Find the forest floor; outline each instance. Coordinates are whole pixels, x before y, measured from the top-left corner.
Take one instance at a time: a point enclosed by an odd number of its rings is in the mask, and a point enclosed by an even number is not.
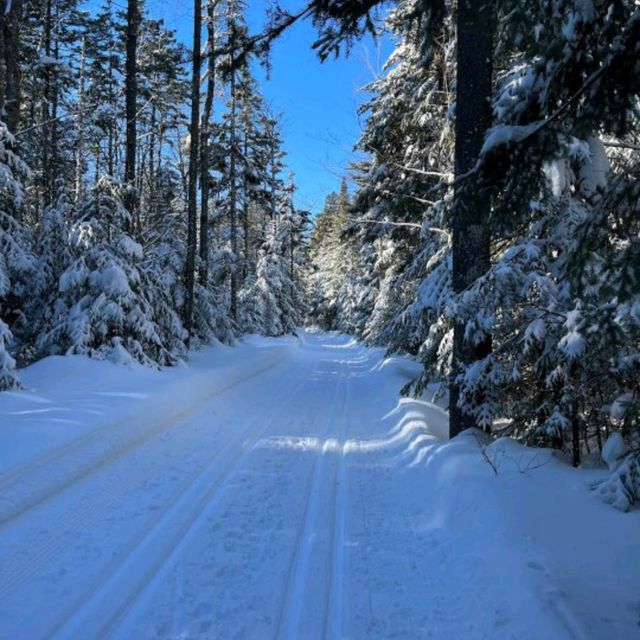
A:
[[[235,348],[217,346],[194,353],[189,365],[159,372],[137,366],[125,367],[79,357],[47,358],[21,372],[26,390],[0,395],[0,638],[7,640],[46,638],[190,638],[286,639],[389,638],[495,639],[636,638],[640,636],[640,511],[623,514],[599,502],[588,486],[603,470],[572,470],[547,450],[527,450],[505,439],[483,449],[474,433],[446,441],[447,413],[427,400],[398,399],[398,392],[416,365],[402,358],[384,359],[381,350],[368,349],[345,336],[300,331],[299,337],[273,340],[250,338]]]

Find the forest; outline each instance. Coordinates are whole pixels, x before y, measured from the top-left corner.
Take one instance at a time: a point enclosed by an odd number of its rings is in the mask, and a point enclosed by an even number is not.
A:
[[[470,426],[569,451],[576,467],[584,455],[600,453],[609,435],[620,432],[614,455],[627,454],[610,499],[624,508],[637,497],[640,336],[638,65],[639,12],[633,1],[507,0],[485,7],[402,0],[381,21],[374,2],[350,3],[315,0],[295,14],[274,5],[264,33],[249,34],[242,0],[194,2],[194,44],[189,50],[138,1],[128,1],[126,13],[109,0],[91,11],[78,0],[9,0],[2,21],[0,93],[4,121],[1,133],[2,201],[0,222],[0,387],[19,385],[17,366],[51,354],[78,354],[165,366],[187,357],[188,349],[215,340],[230,343],[243,334],[283,335],[306,321],[359,336],[368,343],[416,356],[424,371],[404,392],[419,395],[429,382],[450,388],[451,435]],[[309,16],[318,28],[318,55],[329,59],[367,30],[388,29],[397,42],[383,75],[367,87],[366,122],[358,146],[366,158],[351,168],[358,190],[331,195],[309,231],[312,215],[293,206],[294,178],[287,173],[278,118],[264,102],[252,70],[282,31]]]

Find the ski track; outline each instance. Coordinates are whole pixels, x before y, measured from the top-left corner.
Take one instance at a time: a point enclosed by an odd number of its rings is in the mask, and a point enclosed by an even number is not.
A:
[[[322,637],[328,639],[342,637],[343,599],[343,587],[345,576],[345,564],[346,544],[345,533],[346,529],[347,495],[346,442],[348,427],[346,408],[351,397],[351,381],[347,379],[347,400],[342,418],[342,427],[340,431],[339,445],[332,481],[334,496],[332,515],[331,557],[330,570],[330,576],[326,583],[327,589],[325,596],[326,606],[323,627]]]
[[[137,418],[142,421],[143,416],[129,416],[93,431],[82,437],[33,461],[8,471],[0,477],[0,528],[32,508],[44,502],[85,477],[98,471],[115,460],[181,424],[186,419],[198,411],[214,398],[246,382],[264,374],[281,364],[282,358],[275,362],[271,363],[206,395],[187,408],[156,421],[132,435],[125,429]],[[25,487],[29,488],[35,478],[40,484],[39,490],[20,496],[20,490]],[[66,471],[59,477],[47,478],[49,470],[56,467]],[[104,447],[105,438],[109,440],[109,446]],[[92,445],[98,450],[92,454],[91,449]],[[18,493],[18,497],[11,497],[12,492]],[[45,478],[37,478],[40,473],[44,474]],[[74,457],[82,461],[77,463]]]
[[[287,586],[278,617],[276,637],[289,638],[293,640],[298,637],[300,618],[303,612],[304,602],[305,586],[309,578],[309,569],[308,565],[311,552],[315,539],[319,514],[320,494],[327,457],[328,436],[336,419],[336,405],[341,401],[342,407],[346,407],[346,396],[339,401],[337,399],[343,388],[336,382],[330,406],[327,412],[326,424],[322,434],[324,440],[320,454],[315,457],[313,467],[304,492],[305,500],[305,509],[300,524],[289,566]]]
[[[118,470],[113,471],[114,480],[107,482],[102,482],[95,491],[88,491],[90,502],[88,508],[72,510],[57,522],[58,536],[52,541],[44,545],[32,544],[26,563],[22,556],[13,556],[4,561],[0,573],[0,601],[29,578],[42,572],[43,568],[60,554],[69,542],[69,537],[79,531],[92,529],[101,519],[103,513],[115,510],[122,499],[124,493],[131,492],[148,481],[148,470],[141,466],[130,465],[134,470],[118,483]],[[170,499],[169,506],[175,503],[200,474],[199,470],[194,474],[188,475],[176,488],[174,496]],[[140,442],[136,448],[129,451],[128,463],[134,462],[136,454],[143,454],[142,446],[152,441],[149,436],[144,443]],[[122,452],[102,464],[101,467],[82,477],[85,482],[93,475],[109,463],[114,464],[122,456]],[[64,487],[57,487],[55,491],[51,491],[47,501],[74,483],[67,482]],[[215,394],[217,396],[257,376],[253,375]],[[230,405],[226,413],[217,419],[228,420],[235,409]],[[157,447],[162,441],[164,433],[157,436],[151,443]],[[172,422],[169,428],[174,429],[185,426],[185,422]],[[156,511],[151,525],[163,515],[163,511]],[[194,408],[183,413],[193,415],[198,411]],[[225,450],[215,451],[214,459]],[[224,447],[231,446],[236,440],[230,441]],[[260,413],[256,412],[254,418]]]
[[[576,620],[568,599],[547,596],[558,577],[537,572],[531,596],[504,592],[512,567],[492,591],[479,537],[460,554],[456,538],[446,537],[439,523],[444,516],[436,494],[419,494],[420,477],[410,465],[422,440],[433,443],[412,403],[398,403],[397,393],[404,382],[403,375],[380,366],[381,351],[366,349],[343,335],[303,333],[297,348],[274,360],[251,362],[213,389],[195,392],[191,403],[161,418],[151,413],[126,436],[122,419],[8,472],[0,478],[0,489],[11,494],[0,514],[0,590],[0,640],[94,640],[323,640],[387,638],[512,638],[538,640],[514,617],[525,597],[524,621],[542,614],[543,635],[551,640],[590,636]],[[472,513],[479,507],[455,495],[446,513]],[[471,598],[449,600],[459,586]],[[478,601],[484,616],[476,619]]]
[[[225,482],[271,425],[272,418],[260,425],[260,419],[285,400],[287,395],[303,384],[305,377],[303,372],[293,390],[283,390],[272,399],[266,411],[263,406],[253,414],[239,434],[214,454],[208,466],[196,474],[166,507],[139,539],[133,541],[118,564],[110,567],[108,575],[100,579],[83,598],[82,602],[76,603],[71,614],[62,619],[47,637],[56,638],[75,638],[89,628],[94,629],[98,620],[107,617],[92,633],[92,637],[104,637],[130,607],[134,606],[135,600],[168,560],[172,549],[176,549],[194,527],[203,513],[208,512],[216,497],[224,488]],[[202,484],[204,489],[200,495],[191,496]],[[126,571],[136,564],[135,573]],[[135,574],[135,583],[131,583],[131,573]],[[183,508],[189,513],[185,518]],[[251,434],[256,426],[258,431]]]

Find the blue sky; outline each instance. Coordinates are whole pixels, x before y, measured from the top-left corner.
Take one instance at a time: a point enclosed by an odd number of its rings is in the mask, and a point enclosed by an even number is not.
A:
[[[390,43],[385,40],[378,45],[370,37],[356,45],[350,55],[320,63],[311,46],[315,38],[315,31],[309,22],[294,25],[273,47],[270,79],[266,80],[262,71],[258,70],[263,93],[274,111],[282,114],[283,134],[288,165],[295,173],[298,187],[297,206],[316,212],[321,209],[325,196],[331,191],[337,189],[349,163],[354,157],[352,150],[362,126],[357,115],[357,107],[366,97],[360,89],[374,78],[390,51]],[[179,39],[189,44],[192,36],[192,3],[188,0],[148,0],[148,10],[151,17],[164,19],[168,27],[177,30]],[[258,31],[264,23],[267,2],[249,0],[248,21],[252,32]],[[293,10],[302,6],[302,0],[291,0],[280,4]]]

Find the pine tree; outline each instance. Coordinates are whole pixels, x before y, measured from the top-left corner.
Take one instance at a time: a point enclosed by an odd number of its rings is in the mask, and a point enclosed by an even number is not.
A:
[[[137,190],[139,194],[140,221],[143,225],[156,190],[155,179],[157,175],[164,176],[162,164],[166,159],[165,150],[168,136],[179,136],[178,131],[183,119],[182,106],[187,100],[188,93],[185,64],[186,53],[184,47],[176,42],[176,36],[174,32],[167,30],[162,22],[148,19],[144,19],[141,26],[138,60],[139,96],[143,107],[139,111],[137,124],[141,138],[147,142],[139,144],[138,154],[140,166],[137,177]]]
[[[43,212],[40,231],[37,237],[36,250],[38,261],[39,282],[37,284],[37,294],[32,299],[28,313],[30,320],[29,340],[34,343],[42,331],[44,331],[51,320],[52,313],[58,299],[58,287],[60,278],[73,261],[72,249],[69,242],[70,238],[71,226],[76,217],[76,211],[74,202],[65,185],[63,180],[59,179],[57,186],[57,194],[55,200]]]
[[[480,4],[471,0],[459,0],[457,6],[457,60],[454,176],[456,180],[454,204],[452,214],[452,288],[455,294],[461,294],[490,269],[490,247],[489,224],[491,205],[490,193],[486,185],[466,177],[478,161],[492,117],[491,110],[494,46],[494,35],[496,28],[495,8],[491,2]],[[460,382],[458,376],[485,356],[491,349],[491,341],[488,336],[481,340],[469,341],[464,322],[456,316],[454,326],[449,411],[450,433],[452,437],[469,427],[480,426],[488,430],[487,422],[478,422],[475,414],[468,411],[460,401]],[[475,394],[481,396],[483,391],[481,385]],[[482,398],[473,400],[482,403]]]
[[[225,139],[224,145],[227,155],[222,182],[226,193],[225,214],[228,220],[229,242],[234,264],[230,274],[230,308],[232,319],[238,319],[238,296],[242,283],[243,271],[245,267],[241,254],[241,233],[239,224],[247,219],[249,207],[247,192],[252,171],[249,155],[247,120],[256,110],[259,99],[256,95],[253,79],[248,69],[249,59],[242,54],[247,45],[248,37],[248,30],[244,16],[246,5],[242,0],[227,0],[222,17],[224,26],[223,47],[226,53],[220,65],[222,76],[227,85],[227,111],[224,116],[224,127],[220,130]],[[245,222],[243,231],[247,231]]]
[[[604,418],[604,411],[633,387],[633,355],[637,325],[632,311],[637,288],[637,270],[622,267],[636,256],[626,232],[634,233],[633,211],[638,189],[625,177],[633,165],[612,163],[599,136],[623,138],[636,122],[637,86],[622,79],[622,65],[632,65],[628,39],[637,27],[631,4],[621,3],[617,13],[603,7],[593,10],[560,1],[514,15],[509,43],[519,55],[501,78],[493,109],[497,123],[485,141],[481,165],[505,195],[496,204],[492,226],[505,240],[498,245],[494,267],[468,293],[461,313],[467,317],[467,332],[477,338],[492,334],[497,351],[465,375],[464,393],[470,405],[489,422],[499,415],[514,416],[508,430],[525,438],[570,449],[573,463],[578,465],[582,452],[602,448],[605,435],[616,426]],[[487,386],[487,401],[474,404],[472,398],[479,384]],[[573,27],[565,30],[545,12],[552,9]],[[629,416],[637,405],[632,391]],[[483,312],[488,307],[496,309],[496,315]]]
[[[23,181],[29,177],[29,170],[22,161],[11,149],[16,141],[5,124],[0,121],[0,167],[3,178],[0,194],[0,390],[14,387],[19,384],[15,368],[15,361],[8,351],[13,341],[13,334],[10,327],[22,329],[27,325],[25,315],[37,270],[37,264],[32,249],[32,237],[25,225],[21,222],[19,213],[24,203],[24,194]]]
[[[149,364],[171,364],[175,358],[162,342],[162,333],[156,321],[152,299],[155,292],[140,266],[143,254],[142,247],[123,230],[130,227],[130,214],[124,205],[118,187],[102,179],[78,212],[70,233],[70,239],[73,261],[61,275],[59,281],[59,296],[54,305],[47,328],[40,335],[37,346],[42,353],[80,354],[122,362],[134,360]]]
[[[209,228],[209,196],[211,191],[212,181],[210,175],[210,123],[213,113],[217,74],[217,55],[216,51],[218,32],[218,8],[219,0],[208,0],[206,5],[207,9],[206,17],[207,31],[207,70],[206,74],[207,82],[206,94],[200,130],[201,139],[200,148],[201,153],[200,164],[200,183],[201,197],[200,220],[200,281],[205,287],[209,279],[209,261],[210,257]]]

